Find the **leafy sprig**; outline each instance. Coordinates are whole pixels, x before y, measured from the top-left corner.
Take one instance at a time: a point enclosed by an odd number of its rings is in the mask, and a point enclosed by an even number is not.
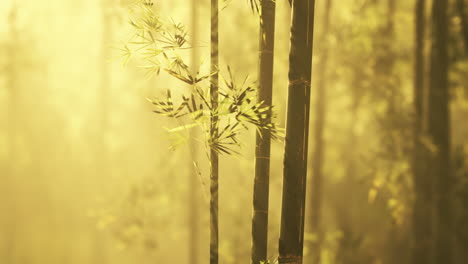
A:
[[[153,112],[166,117],[182,120],[181,125],[166,130],[171,133],[180,133],[188,129],[201,128],[204,133],[207,146],[219,153],[230,154],[237,154],[236,147],[240,147],[239,134],[252,126],[261,133],[268,132],[275,139],[282,137],[281,129],[273,122],[273,107],[257,101],[257,88],[253,83],[249,84],[247,78],[240,84],[236,83],[230,67],[227,67],[227,77],[223,79],[218,88],[219,92],[217,107],[211,104],[210,95],[210,77],[214,74],[224,75],[219,72],[193,73],[180,52],[189,48],[190,41],[184,25],[176,22],[172,19],[165,19],[155,11],[155,6],[148,1],[142,1],[133,7],[130,23],[134,30],[134,34],[123,49],[125,61],[129,60],[131,56],[138,57],[145,63],[142,68],[146,70],[147,75],[158,75],[164,72],[185,85],[190,85],[190,91],[175,98],[172,93],[174,88],[167,89],[163,97],[148,100],[154,107]],[[215,129],[211,130],[210,121],[212,117],[216,117]],[[257,0],[251,0],[252,7],[258,8]]]

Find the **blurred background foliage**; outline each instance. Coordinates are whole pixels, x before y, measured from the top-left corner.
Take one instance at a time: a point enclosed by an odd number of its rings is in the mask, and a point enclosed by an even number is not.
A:
[[[172,150],[164,128],[179,126],[177,122],[154,115],[152,106],[145,99],[159,95],[170,87],[187,88],[168,76],[148,77],[138,62],[130,60],[124,68],[121,49],[132,33],[128,12],[131,0],[4,1],[0,2],[0,263],[10,264],[77,263],[196,263],[187,252],[191,246],[188,236],[192,221],[189,217],[190,202],[189,190],[195,188],[199,211],[198,261],[208,260],[208,168],[202,143],[194,142],[199,151],[191,151],[187,145]],[[327,116],[324,133],[325,144],[322,224],[324,239],[321,250],[323,264],[382,264],[409,263],[412,205],[414,198],[410,165],[412,144],[413,96],[414,1],[394,1],[394,11],[389,11],[386,0],[340,0],[334,5],[327,39],[315,38],[314,65],[319,63],[322,44],[329,48],[327,80]],[[453,198],[457,263],[464,263],[468,241],[468,45],[463,39],[461,19],[455,1],[450,1],[450,90],[451,94],[453,163],[456,185]],[[220,263],[248,263],[250,258],[254,146],[254,128],[240,138],[243,147],[235,157],[222,156],[220,185]],[[220,15],[220,54],[221,68],[228,66],[240,77],[249,75],[256,80],[258,59],[258,18],[247,1],[224,1]],[[277,1],[277,12],[273,104],[278,115],[277,122],[284,128],[287,90],[290,8],[287,1]],[[272,144],[270,196],[269,251],[272,259],[276,257],[281,198],[283,147],[281,141]],[[209,1],[196,0],[198,7],[200,62],[209,60]],[[159,12],[190,27],[190,5],[188,0],[158,1]],[[317,1],[316,36],[321,36],[324,1]],[[316,104],[316,90],[312,84],[312,105]],[[316,240],[315,234],[305,233],[306,240]],[[190,184],[194,170],[197,176],[196,185]]]

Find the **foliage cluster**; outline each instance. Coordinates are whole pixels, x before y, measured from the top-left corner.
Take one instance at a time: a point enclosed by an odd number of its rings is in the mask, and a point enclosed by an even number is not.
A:
[[[157,12],[157,7],[152,2],[142,1],[132,7],[130,23],[134,30],[134,34],[121,50],[126,63],[133,56],[137,56],[141,60],[148,76],[158,75],[164,72],[181,82],[181,87],[167,88],[164,96],[147,100],[155,106],[153,112],[160,115],[176,119],[185,119],[183,125],[166,129],[171,133],[178,133],[172,146],[176,146],[184,142],[184,137],[180,136],[182,131],[198,127],[203,131],[207,147],[224,154],[237,154],[236,147],[240,146],[238,135],[243,130],[247,130],[250,125],[260,132],[268,130],[274,139],[279,139],[282,135],[281,131],[275,123],[270,121],[274,119],[273,107],[256,100],[257,89],[254,83],[250,83],[247,76],[240,85],[235,79],[229,66],[227,68],[227,77],[220,83],[218,103],[216,107],[212,105],[209,92],[210,86],[209,78],[217,72],[200,72],[201,68],[198,64],[198,70],[194,73],[186,61],[183,51],[191,48],[196,43],[191,43],[185,26],[169,18],[165,18]],[[172,94],[185,90],[183,86],[191,88],[189,92],[176,97]],[[210,121],[212,117],[216,117],[215,130],[210,130]]]

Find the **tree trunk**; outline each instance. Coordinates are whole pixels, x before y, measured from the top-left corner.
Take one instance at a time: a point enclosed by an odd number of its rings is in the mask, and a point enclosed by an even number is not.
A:
[[[448,58],[448,1],[444,0],[434,0],[432,8],[432,35],[430,81],[428,99],[429,106],[428,111],[429,116],[428,121],[428,132],[431,142],[435,146],[435,150],[431,154],[431,162],[428,164],[435,183],[436,221],[435,254],[435,263],[452,264],[452,232],[451,203],[451,185],[452,181],[450,159],[450,122],[448,72],[449,65]]]
[[[218,228],[218,187],[219,165],[218,154],[214,148],[210,148],[210,153],[210,264],[218,264],[219,237]],[[211,83],[210,91],[211,103],[212,108],[216,109],[218,105],[218,86],[219,82],[218,73],[219,68],[218,47],[219,40],[218,33],[218,0],[211,0],[211,57],[211,71],[212,75],[210,79]],[[212,111],[210,131],[210,136],[215,138],[218,133],[218,126],[217,128],[218,119]]]
[[[281,222],[279,245],[279,263],[302,263],[303,253],[304,219],[307,165],[309,121],[311,78],[313,41],[313,31],[315,4],[315,0],[293,0],[292,5],[292,15],[291,38],[287,116],[285,150]]]
[[[433,234],[432,228],[433,224],[432,210],[433,206],[433,181],[425,167],[428,162],[429,153],[423,142],[424,136],[427,132],[426,118],[425,103],[426,98],[424,77],[425,69],[424,47],[425,31],[425,18],[426,0],[417,0],[415,7],[415,28],[414,67],[414,109],[415,113],[413,165],[413,176],[415,197],[412,222],[413,227],[412,264],[428,264],[432,263],[433,258],[432,254]]]
[[[312,174],[310,188],[310,231],[317,236],[317,241],[310,241],[310,247],[312,263],[320,263],[320,256],[322,237],[322,231],[320,225],[322,190],[323,168],[323,161],[325,145],[324,138],[324,130],[326,119],[326,111],[327,97],[326,88],[327,84],[328,52],[328,39],[330,19],[330,15],[332,4],[332,0],[325,0],[325,13],[323,19],[323,29],[320,39],[321,47],[318,68],[319,70],[318,75],[316,109],[316,117],[314,129],[314,144],[312,161]]]
[[[193,140],[194,136],[190,134],[191,139],[189,145],[190,150],[189,163],[189,168],[193,168],[188,172],[189,182],[189,194],[188,198],[189,200],[187,204],[190,206],[188,215],[189,237],[188,241],[189,255],[189,263],[193,264],[197,264],[199,256],[198,255],[199,222],[198,185],[198,176],[194,169],[193,163],[196,158],[196,147]],[[192,0],[191,3],[192,4],[191,8],[192,42],[191,58],[192,70],[192,74],[196,75],[198,70],[199,51],[198,44],[198,9],[197,0]]]
[[[271,137],[270,132],[265,129],[259,134],[257,131],[256,142],[255,175],[254,183],[253,198],[252,240],[252,263],[257,264],[267,260],[268,222],[269,192],[270,161]],[[275,0],[261,0],[261,13],[259,43],[259,49],[260,53],[259,62],[259,83],[258,102],[262,102],[266,105],[272,105],[272,99],[273,68],[274,60],[275,13],[276,7]],[[270,120],[265,121],[270,123]]]

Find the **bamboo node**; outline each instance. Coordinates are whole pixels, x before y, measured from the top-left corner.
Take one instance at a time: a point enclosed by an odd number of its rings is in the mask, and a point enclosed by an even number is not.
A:
[[[311,86],[311,82],[308,80],[301,78],[299,79],[293,80],[292,79],[289,83],[290,86],[295,85],[300,85],[302,84],[307,86]]]

